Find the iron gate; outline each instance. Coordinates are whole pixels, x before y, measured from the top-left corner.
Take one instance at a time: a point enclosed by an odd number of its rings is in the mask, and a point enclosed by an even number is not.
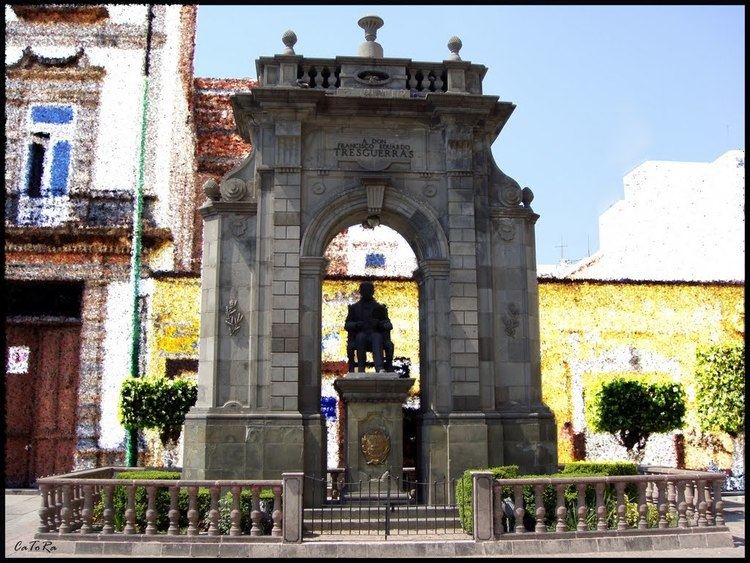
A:
[[[456,505],[456,479],[428,482],[423,482],[386,475],[379,480],[350,482],[338,482],[306,476],[304,486],[312,489],[311,499],[313,507],[303,509],[303,524],[305,537],[310,538],[328,535],[378,536],[387,539],[391,536],[407,537],[406,536],[463,534]]]

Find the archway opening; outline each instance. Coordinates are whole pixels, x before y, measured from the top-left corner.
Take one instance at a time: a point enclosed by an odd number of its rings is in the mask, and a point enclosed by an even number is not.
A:
[[[327,436],[327,468],[344,467],[342,443],[345,425],[345,410],[333,386],[335,379],[343,376],[349,371],[347,357],[347,333],[344,328],[348,305],[360,299],[358,288],[362,281],[369,280],[375,284],[375,300],[387,306],[392,325],[391,338],[394,345],[394,370],[403,376],[414,377],[416,381],[404,406],[404,467],[417,467],[417,415],[420,405],[420,373],[419,288],[413,272],[417,269],[417,258],[407,240],[397,231],[383,224],[370,228],[357,224],[341,230],[329,243],[324,254],[328,263],[322,282],[321,331],[321,413],[325,416]],[[375,371],[369,365],[365,371]]]

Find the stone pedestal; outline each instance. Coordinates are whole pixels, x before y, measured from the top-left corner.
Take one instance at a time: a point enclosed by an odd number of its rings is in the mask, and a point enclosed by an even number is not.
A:
[[[392,476],[401,478],[403,470],[403,417],[402,406],[415,379],[411,378],[400,378],[394,373],[349,373],[345,377],[335,381],[334,386],[346,406],[346,422],[344,446],[347,472],[346,480],[351,483],[362,482],[362,493],[378,490],[383,491],[389,481],[395,490],[395,480],[383,481],[382,477],[387,472]],[[349,490],[353,492],[357,487],[349,486]]]

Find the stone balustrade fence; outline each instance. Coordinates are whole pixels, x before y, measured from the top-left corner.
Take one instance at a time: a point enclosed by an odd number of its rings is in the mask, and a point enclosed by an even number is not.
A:
[[[532,535],[539,539],[546,537],[570,537],[588,533],[619,533],[658,529],[662,533],[677,533],[690,532],[692,528],[725,527],[721,489],[724,476],[716,473],[641,467],[641,475],[594,477],[566,477],[494,479],[491,472],[473,471],[473,533],[476,541]],[[550,486],[555,495],[554,514],[548,514],[544,503],[545,490],[550,495]],[[524,501],[524,488],[530,488],[534,509],[528,513]]]
[[[47,537],[48,533],[60,536],[129,536],[201,536],[203,540],[217,536],[243,536],[245,540],[265,536],[267,540],[301,541],[302,487],[301,474],[284,474],[282,480],[213,480],[119,479],[116,474],[133,468],[106,467],[39,479],[38,483],[41,499],[37,537]],[[127,498],[122,530],[116,530],[113,497],[117,487],[125,490]],[[261,509],[261,492],[264,488],[273,490],[273,509],[270,515],[270,533],[264,531],[264,521],[269,518]],[[140,530],[136,520],[136,495],[141,488],[146,492],[145,528]],[[199,489],[208,489],[210,497],[210,507],[202,530],[198,503]],[[220,501],[228,492],[231,503],[229,510],[230,525],[223,532],[220,526]],[[187,491],[189,506],[186,514],[188,525],[181,528],[180,523],[183,514],[178,505],[181,491]],[[250,514],[243,514],[242,491],[250,491]],[[162,490],[169,493],[169,506],[165,510],[164,503],[157,503],[157,496]],[[170,522],[166,533],[157,530],[157,521],[166,519]],[[244,532],[241,522],[249,516],[251,523],[249,533]],[[104,507],[100,514],[94,517],[94,508],[97,504]],[[285,526],[286,511],[290,513],[289,524]]]

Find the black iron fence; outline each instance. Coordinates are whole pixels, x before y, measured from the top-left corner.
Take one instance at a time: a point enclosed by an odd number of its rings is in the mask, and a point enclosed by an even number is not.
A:
[[[389,536],[407,536],[463,534],[456,506],[455,491],[456,479],[427,482],[419,482],[414,479],[397,477],[386,474],[382,478],[365,481],[335,481],[330,486],[325,480],[306,476],[303,485],[311,488],[313,507],[304,509],[303,527],[306,538],[330,535],[362,535],[379,536],[386,540]]]

